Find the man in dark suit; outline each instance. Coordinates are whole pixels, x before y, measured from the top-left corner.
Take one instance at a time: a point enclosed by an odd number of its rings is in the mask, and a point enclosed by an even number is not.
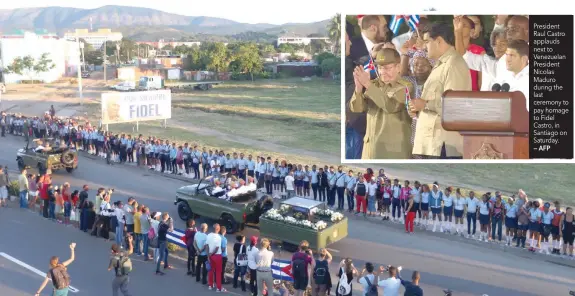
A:
[[[354,92],[355,86],[353,76],[353,71],[356,66],[363,66],[369,62],[371,52],[375,45],[386,41],[389,34],[386,19],[382,16],[372,15],[362,16],[361,25],[361,36],[356,37],[352,37],[354,29],[352,25],[348,23],[346,25],[346,49],[345,72],[346,94],[346,133],[345,137],[346,145],[346,159],[361,159],[361,154],[363,147],[363,139],[366,129],[366,113],[354,113],[350,111],[349,103]],[[375,69],[370,74],[372,79],[378,78]]]

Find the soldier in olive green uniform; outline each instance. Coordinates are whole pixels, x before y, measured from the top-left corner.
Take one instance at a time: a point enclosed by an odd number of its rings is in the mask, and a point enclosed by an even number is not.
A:
[[[350,108],[352,112],[367,112],[367,126],[362,155],[362,159],[411,159],[412,149],[410,140],[411,132],[411,119],[406,108],[406,95],[409,91],[410,97],[414,97],[414,87],[410,82],[401,78],[400,73],[400,57],[396,50],[389,48],[384,48],[378,52],[375,61],[378,66],[379,78],[369,81],[369,73],[364,71],[363,67],[357,67],[354,72],[354,76],[356,87],[355,92],[350,102]]]

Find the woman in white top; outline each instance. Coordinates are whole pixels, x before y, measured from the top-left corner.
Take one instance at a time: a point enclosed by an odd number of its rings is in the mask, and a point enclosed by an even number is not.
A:
[[[519,240],[519,236],[517,236],[516,232],[518,224],[518,220],[517,216],[518,212],[518,207],[514,203],[514,196],[509,198],[505,204],[505,216],[506,238],[506,244],[510,247],[513,237],[517,237],[518,242]]]
[[[260,243],[261,247],[260,251],[256,254],[257,270],[257,275],[258,283],[263,283],[265,286],[267,291],[267,295],[273,295],[274,286],[273,282],[272,265],[274,254],[270,249],[269,251],[270,245],[269,239],[263,238]],[[263,296],[263,284],[258,295]]]
[[[443,227],[447,232],[451,233],[454,229],[454,225],[452,220],[453,214],[453,209],[454,199],[452,195],[452,191],[453,191],[451,187],[449,187],[444,190],[443,203],[443,215],[444,213]]]
[[[422,187],[421,200],[421,206],[422,218],[421,222],[422,228],[426,228],[430,225],[431,221],[430,219],[429,221],[429,208],[430,190],[428,185],[423,183]]]
[[[542,247],[540,251],[549,255],[550,254],[549,249],[550,244],[549,243],[549,238],[551,234],[552,223],[554,216],[553,212],[550,209],[550,203],[546,202],[544,205],[544,209],[541,215],[541,245]]]
[[[539,239],[541,224],[542,213],[540,209],[540,203],[537,201],[533,201],[530,208],[528,213],[529,221],[529,230],[530,246],[529,250],[533,252],[535,251],[535,249],[540,247],[539,243]]]
[[[413,206],[416,207],[416,214],[415,225],[419,225],[421,217],[422,217],[421,208],[421,195],[422,191],[421,186],[419,181],[414,181],[414,186],[411,190],[409,194],[413,196]]]
[[[467,220],[468,232],[467,237],[470,238],[475,238],[477,219],[477,209],[479,201],[475,196],[475,193],[472,191],[469,192],[469,197],[466,198],[466,212],[467,212],[466,216]],[[471,232],[471,225],[473,225],[473,229]]]
[[[482,199],[479,203],[479,211],[480,231],[481,231],[480,235],[479,240],[487,242],[488,238],[488,227],[487,227],[490,223],[490,204],[488,195],[484,195],[483,194]]]
[[[150,225],[153,230],[157,238],[158,235],[158,232],[159,220],[161,216],[161,212],[154,212],[150,221]],[[159,253],[158,246],[151,247],[154,248],[154,261],[156,264],[159,259]]]
[[[460,188],[457,188],[456,191],[455,197],[453,202],[454,206],[455,226],[455,235],[459,234],[463,235],[464,232],[463,227],[463,215],[465,207],[466,201],[464,197],[462,197],[461,193]]]

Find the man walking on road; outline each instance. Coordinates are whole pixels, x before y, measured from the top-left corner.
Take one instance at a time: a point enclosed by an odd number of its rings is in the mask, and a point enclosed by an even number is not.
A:
[[[129,257],[133,252],[133,237],[130,235],[128,235],[127,240],[128,246],[128,250],[124,252],[118,244],[114,244],[111,248],[112,256],[108,267],[108,271],[115,270],[115,277],[112,282],[113,296],[118,296],[118,290],[120,290],[124,296],[128,296],[132,295],[128,291],[129,275],[132,269],[131,261]]]

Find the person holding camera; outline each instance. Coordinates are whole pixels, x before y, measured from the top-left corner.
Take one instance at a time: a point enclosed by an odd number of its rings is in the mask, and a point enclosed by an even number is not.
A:
[[[399,296],[399,290],[401,285],[401,281],[398,277],[398,273],[401,269],[401,267],[387,266],[388,267],[380,266],[380,273],[387,271],[389,275],[387,279],[379,281],[378,284],[379,287],[383,288],[383,296]]]

